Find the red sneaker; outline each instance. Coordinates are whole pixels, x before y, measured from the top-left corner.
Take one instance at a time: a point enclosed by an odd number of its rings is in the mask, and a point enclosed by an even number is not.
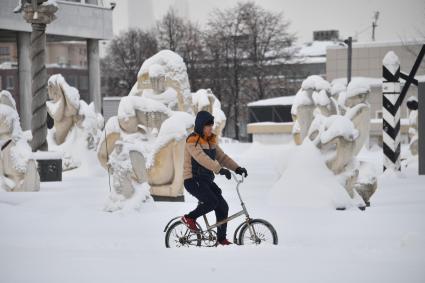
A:
[[[234,244],[226,239],[222,239],[224,240],[219,240],[218,243],[220,245],[229,245]]]
[[[193,232],[199,232],[199,230],[197,226],[196,225],[196,221],[193,219],[186,216],[182,216],[181,219],[182,222]]]

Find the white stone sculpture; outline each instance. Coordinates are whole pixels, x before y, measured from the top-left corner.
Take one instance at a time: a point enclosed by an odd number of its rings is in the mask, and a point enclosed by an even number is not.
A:
[[[304,139],[307,135],[311,124],[314,118],[314,112],[316,108],[323,115],[328,116],[332,114],[336,114],[336,103],[330,96],[330,84],[325,80],[319,76],[309,76],[305,81],[303,81],[301,88],[296,95],[294,103],[291,109],[291,112],[294,123],[293,128],[293,136],[296,144],[301,144]]]
[[[213,132],[219,137],[221,137],[224,128],[226,123],[226,117],[224,113],[221,108],[221,104],[220,102],[210,89],[201,89],[196,92],[192,94],[192,109],[195,116],[199,111],[207,111],[213,115],[215,119],[214,118],[214,123]]]
[[[193,128],[194,117],[186,112],[172,111],[158,101],[147,98],[135,96],[122,97],[118,112],[118,116],[110,118],[107,123],[98,150],[98,157],[103,167],[111,170],[115,191],[129,199],[134,193],[134,182],[141,183],[147,182],[150,186],[150,194],[155,197],[179,198],[183,196],[183,159],[185,140]]]
[[[191,93],[185,64],[179,55],[169,50],[162,50],[144,62],[138,74],[138,80],[127,97],[122,98],[119,105],[118,115],[109,119],[101,136],[101,140],[98,146],[98,158],[102,166],[109,171],[113,179],[114,194],[119,195],[118,200],[131,198],[136,194],[138,185],[145,183],[149,185],[149,192],[156,199],[163,200],[181,200],[183,196],[183,164],[185,139],[193,130],[195,115],[199,110],[206,110],[212,113],[215,118],[215,133],[220,136],[225,124],[226,118],[221,108],[220,102],[209,89]]]
[[[14,100],[9,91],[0,91],[0,146],[2,149],[0,152],[0,187],[5,190],[14,192],[21,191],[39,191],[40,187],[40,180],[37,168],[37,163],[32,157],[31,148],[28,143],[28,139],[24,135],[21,128],[18,114],[16,110],[16,105]]]
[[[299,129],[294,131],[294,138],[297,144],[302,143],[305,134],[320,150],[325,158],[327,167],[335,174],[341,184],[358,206],[362,209],[369,204],[370,198],[377,188],[376,174],[370,164],[358,161],[356,157],[368,139],[370,123],[370,106],[367,101],[370,90],[368,84],[362,81],[352,81],[347,88],[340,85],[331,86],[322,79],[309,77],[303,84],[302,88],[297,94],[296,102],[292,109]]]
[[[160,101],[173,110],[184,111],[189,112],[191,105],[191,95],[189,81],[186,66],[182,58],[175,52],[168,50],[162,50],[145,61],[142,65],[138,74],[137,82],[130,93],[130,95],[136,95],[145,97]]]
[[[85,101],[81,100],[78,90],[76,88],[69,86],[61,74],[51,75],[48,81],[48,91],[50,100],[46,102],[48,112],[54,121],[54,127],[48,131],[48,138],[49,150],[60,151],[64,153],[63,162],[63,169],[64,171],[76,168],[81,165],[84,150],[92,151],[96,150],[100,137],[104,122],[102,115],[95,112],[94,103],[88,105]]]

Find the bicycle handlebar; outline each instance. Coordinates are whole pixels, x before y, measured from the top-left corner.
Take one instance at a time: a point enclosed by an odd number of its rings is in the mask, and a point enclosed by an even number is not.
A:
[[[237,175],[235,173],[231,172],[232,175],[235,180],[238,184],[243,183],[244,179],[244,178],[243,174],[242,174],[240,179],[238,179]]]

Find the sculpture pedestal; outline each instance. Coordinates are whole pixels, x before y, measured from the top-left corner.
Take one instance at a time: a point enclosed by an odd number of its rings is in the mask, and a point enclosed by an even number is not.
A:
[[[151,195],[151,196],[155,202],[184,202],[185,200],[184,195],[180,196],[173,197],[167,196],[163,196]]]
[[[33,157],[37,162],[38,166],[38,170],[40,177],[40,182],[47,182],[62,181],[62,154],[58,152],[39,152],[41,151],[33,153]]]

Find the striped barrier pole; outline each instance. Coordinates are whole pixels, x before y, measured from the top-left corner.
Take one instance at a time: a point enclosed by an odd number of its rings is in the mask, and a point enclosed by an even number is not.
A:
[[[384,163],[384,171],[387,169],[391,169],[394,171],[401,171],[400,160],[400,114],[401,108],[399,103],[398,103],[400,95],[400,65],[398,57],[393,51],[389,51],[383,59],[383,83],[382,87],[383,93],[383,141]]]

